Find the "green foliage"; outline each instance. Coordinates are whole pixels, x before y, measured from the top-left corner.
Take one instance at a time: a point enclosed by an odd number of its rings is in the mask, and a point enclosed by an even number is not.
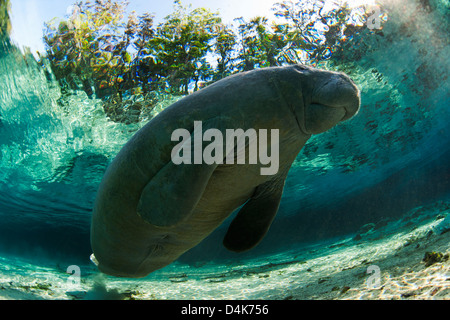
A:
[[[444,262],[448,260],[449,259],[449,255],[448,254],[444,254],[440,252],[436,252],[432,251],[434,252],[426,252],[424,256],[423,261],[425,262],[425,266],[428,267],[436,263]]]
[[[0,39],[5,37],[9,35],[11,30],[10,18],[8,13],[10,8],[10,0],[0,0]]]
[[[301,62],[307,64],[316,64],[321,61],[329,59],[333,53],[338,50],[342,40],[350,38],[362,28],[348,24],[348,20],[351,15],[351,10],[345,5],[325,11],[325,0],[303,0],[300,6],[298,2],[289,1],[274,4],[275,15],[283,19],[286,23],[278,25],[279,31],[287,41],[287,45],[284,49],[282,59],[288,63],[296,63]]]
[[[73,13],[70,18],[59,22],[55,19],[46,24],[46,32],[44,36],[44,40],[48,57],[52,63],[53,72],[58,79],[66,81],[72,79],[72,83],[66,84],[72,88],[77,88],[79,80],[87,87],[89,82],[93,81],[96,85],[96,89],[117,88],[121,82],[120,77],[124,70],[128,60],[126,54],[127,44],[127,35],[121,37],[118,33],[122,26],[121,21],[126,8],[126,2],[117,3],[110,0],[98,0],[93,3],[89,1],[81,2],[76,5]],[[78,78],[73,79],[74,75]]]
[[[175,10],[172,14],[165,18],[165,22],[159,26],[153,39],[149,41],[148,45],[149,49],[153,51],[161,72],[160,76],[164,77],[169,82],[169,87],[173,93],[180,92],[187,95],[190,81],[194,80],[196,89],[198,86],[198,81],[202,79],[205,80],[209,75],[210,65],[206,62],[205,58],[211,48],[211,42],[215,35],[215,31],[218,27],[221,21],[217,13],[213,13],[209,10],[204,8],[200,8],[192,10],[188,7],[183,7],[179,1],[175,1]]]
[[[235,19],[237,26],[223,24],[219,15],[205,8],[193,9],[189,6],[183,6],[180,0],[174,0],[174,10],[157,26],[153,26],[153,16],[147,13],[139,16],[134,11],[124,20],[128,2],[110,0],[78,1],[72,15],[66,19],[60,20],[55,19],[46,24],[44,38],[48,59],[56,78],[60,83],[63,93],[68,94],[73,90],[84,90],[90,97],[94,95],[104,101],[104,109],[113,121],[137,122],[143,108],[152,108],[157,101],[157,93],[164,92],[174,95],[185,95],[191,90],[198,90],[202,83],[214,82],[234,73],[259,68],[296,63],[314,64],[329,58],[341,48],[342,41],[348,40],[359,31],[359,27],[347,24],[351,11],[344,6],[325,11],[323,0],[315,1],[309,0],[300,2],[286,1],[274,4],[273,10],[282,21],[269,23],[267,17],[256,17],[247,22],[241,18]],[[7,0],[0,0],[0,4],[7,3]]]
[[[242,71],[246,71],[254,69],[258,67],[267,67],[280,65],[277,58],[281,51],[287,44],[284,37],[277,31],[278,29],[276,25],[272,25],[272,29],[276,32],[271,32],[268,23],[268,19],[264,17],[256,17],[247,22],[246,22],[241,18],[236,20],[241,21],[238,28],[242,47],[239,57],[241,61],[238,65],[238,70]]]
[[[133,13],[128,17],[126,24],[123,20],[128,3],[124,1],[118,2],[111,0],[97,0],[92,3],[88,1],[76,3],[72,14],[67,20],[59,21],[55,19],[46,24],[46,31],[44,35],[44,42],[46,46],[47,57],[50,61],[53,72],[60,83],[63,93],[81,89],[85,91],[89,96],[93,96],[92,85],[98,98],[104,98],[105,103],[104,107],[106,112],[113,120],[122,121],[128,121],[128,114],[123,115],[124,102],[123,95],[128,90],[140,91],[139,84],[140,77],[130,77],[138,60],[132,57],[129,51],[130,47],[136,49],[140,57],[145,57],[144,52],[145,43],[149,41],[154,32],[152,28],[153,20],[149,14],[138,17]],[[135,108],[131,105],[130,110],[135,114]],[[134,117],[133,122],[138,121],[138,117]]]
[[[234,59],[233,54],[234,48],[237,42],[236,36],[231,27],[230,27],[223,24],[219,25],[215,36],[216,40],[214,47],[214,51],[219,57],[217,60],[217,71],[213,75],[213,80],[216,81],[224,78],[229,75],[233,72],[233,67],[232,63]]]

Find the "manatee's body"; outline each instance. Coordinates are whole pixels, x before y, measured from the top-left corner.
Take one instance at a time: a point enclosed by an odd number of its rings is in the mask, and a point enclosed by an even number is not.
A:
[[[230,227],[224,242],[225,246],[231,250],[242,251],[252,248],[263,238],[277,212],[287,172],[300,151],[312,134],[324,131],[357,113],[359,106],[359,92],[351,80],[344,75],[300,66],[271,68],[248,72],[229,77],[178,101],[153,119],[128,142],[109,167],[99,188],[92,219],[91,242],[99,270],[110,275],[129,277],[142,277],[173,262],[182,254],[198,244],[219,226],[235,210],[245,203]],[[279,169],[276,175],[261,175],[262,164],[189,164],[176,165],[172,162],[171,154],[177,142],[171,141],[172,133],[177,129],[183,128],[193,132],[194,121],[202,121],[204,131],[210,128],[216,128],[224,132],[228,129],[279,129]]]

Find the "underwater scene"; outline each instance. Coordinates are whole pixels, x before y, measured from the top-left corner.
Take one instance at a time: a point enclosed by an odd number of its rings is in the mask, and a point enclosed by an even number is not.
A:
[[[450,0],[333,0],[275,1],[227,0],[221,1],[85,0],[0,0],[0,300],[450,300],[450,113]],[[265,176],[261,164],[209,162],[197,162],[196,143],[185,148],[198,132],[214,134],[237,128],[259,129],[259,155],[262,160],[262,129],[272,129],[269,150],[277,171]],[[214,146],[213,158],[232,151]],[[251,156],[251,137],[244,146]],[[187,141],[173,139],[175,131]],[[262,308],[251,312],[265,314],[269,310]]]

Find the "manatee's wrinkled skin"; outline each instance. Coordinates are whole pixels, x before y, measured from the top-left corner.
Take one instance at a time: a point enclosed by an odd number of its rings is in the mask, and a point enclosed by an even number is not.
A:
[[[99,188],[93,213],[91,231],[91,244],[99,270],[112,276],[140,278],[173,262],[181,255],[198,244],[218,227],[236,209],[245,204],[231,224],[223,243],[228,249],[238,252],[250,249],[260,242],[268,230],[277,212],[288,170],[300,151],[312,134],[318,134],[353,116],[358,112],[360,104],[360,92],[350,78],[343,74],[315,69],[300,65],[261,69],[230,76],[180,100],[162,112],[138,132],[123,148],[108,168]],[[226,129],[279,129],[279,170],[277,175],[265,176],[260,174],[261,164],[174,165],[171,160],[171,151],[178,142],[171,141],[171,136],[175,129],[184,128],[192,132],[194,121],[203,121],[204,130],[209,128]]]

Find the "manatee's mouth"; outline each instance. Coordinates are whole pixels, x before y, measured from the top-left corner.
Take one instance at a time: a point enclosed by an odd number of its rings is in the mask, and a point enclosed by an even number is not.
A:
[[[346,120],[351,118],[356,112],[349,111],[349,107],[337,107],[329,106],[324,104],[316,103],[312,103],[305,108],[304,129],[306,134],[316,134],[324,132],[330,129],[338,123]]]
[[[354,116],[357,112],[358,111],[355,111],[353,107],[347,106],[332,106],[321,103],[314,103],[314,102],[310,104],[311,109],[312,108],[319,108],[323,110],[329,110],[329,112],[334,112],[338,114],[342,113],[342,118],[338,120],[340,121],[344,121],[348,120]]]
[[[313,93],[311,102],[304,107],[304,129],[306,134],[317,134],[327,131],[340,122],[348,120],[358,113],[360,106],[360,94],[359,90],[350,78],[342,74],[336,74],[331,77]]]
[[[358,111],[354,111],[354,109],[353,107],[345,106],[340,108],[344,110],[344,115],[340,121],[345,121],[350,119],[357,114]]]

